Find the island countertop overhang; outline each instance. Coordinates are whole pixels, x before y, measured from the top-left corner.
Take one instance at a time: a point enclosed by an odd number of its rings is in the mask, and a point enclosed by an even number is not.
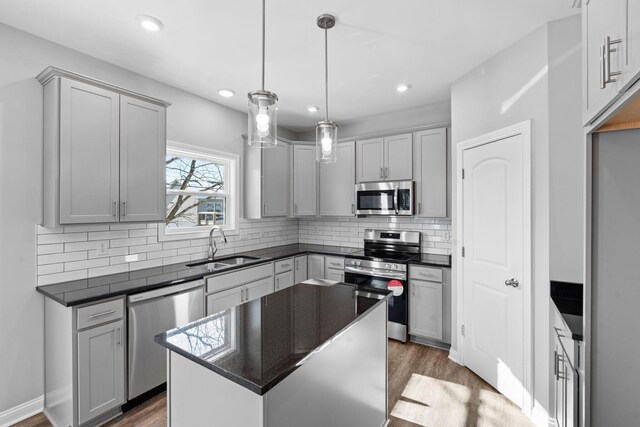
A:
[[[155,341],[160,345],[226,378],[259,395],[263,395],[328,346],[336,339],[377,308],[384,304],[385,308],[392,292],[341,283],[329,286],[301,283],[261,298],[206,317],[197,321],[156,336]]]

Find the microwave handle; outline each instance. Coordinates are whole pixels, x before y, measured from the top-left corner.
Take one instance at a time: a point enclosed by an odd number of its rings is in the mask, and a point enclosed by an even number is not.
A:
[[[399,190],[398,186],[395,186],[394,191],[394,196],[393,201],[394,209],[396,216],[399,212],[398,207],[398,194]]]

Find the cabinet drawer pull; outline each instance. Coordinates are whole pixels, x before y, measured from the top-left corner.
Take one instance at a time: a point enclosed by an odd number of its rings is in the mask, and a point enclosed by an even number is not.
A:
[[[111,310],[103,312],[90,315],[90,318],[93,319],[108,315],[116,313],[116,310]]]
[[[286,263],[288,264],[281,264],[281,268],[289,268],[290,266],[290,264]]]
[[[341,264],[337,263],[329,263],[329,266],[334,267],[336,267],[341,268],[342,266]]]

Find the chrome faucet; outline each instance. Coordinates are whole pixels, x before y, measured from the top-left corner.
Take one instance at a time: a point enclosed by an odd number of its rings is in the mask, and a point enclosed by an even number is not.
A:
[[[218,230],[220,234],[222,243],[226,244],[227,242],[224,232],[220,226],[214,225],[211,229],[209,235],[209,244],[208,259],[212,261],[214,257],[217,252],[217,246],[214,240],[213,239],[213,231]]]

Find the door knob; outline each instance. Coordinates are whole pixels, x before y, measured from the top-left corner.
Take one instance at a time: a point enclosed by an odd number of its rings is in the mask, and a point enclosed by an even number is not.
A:
[[[513,278],[505,281],[505,285],[508,286],[516,288],[519,286],[519,282],[517,279]]]

